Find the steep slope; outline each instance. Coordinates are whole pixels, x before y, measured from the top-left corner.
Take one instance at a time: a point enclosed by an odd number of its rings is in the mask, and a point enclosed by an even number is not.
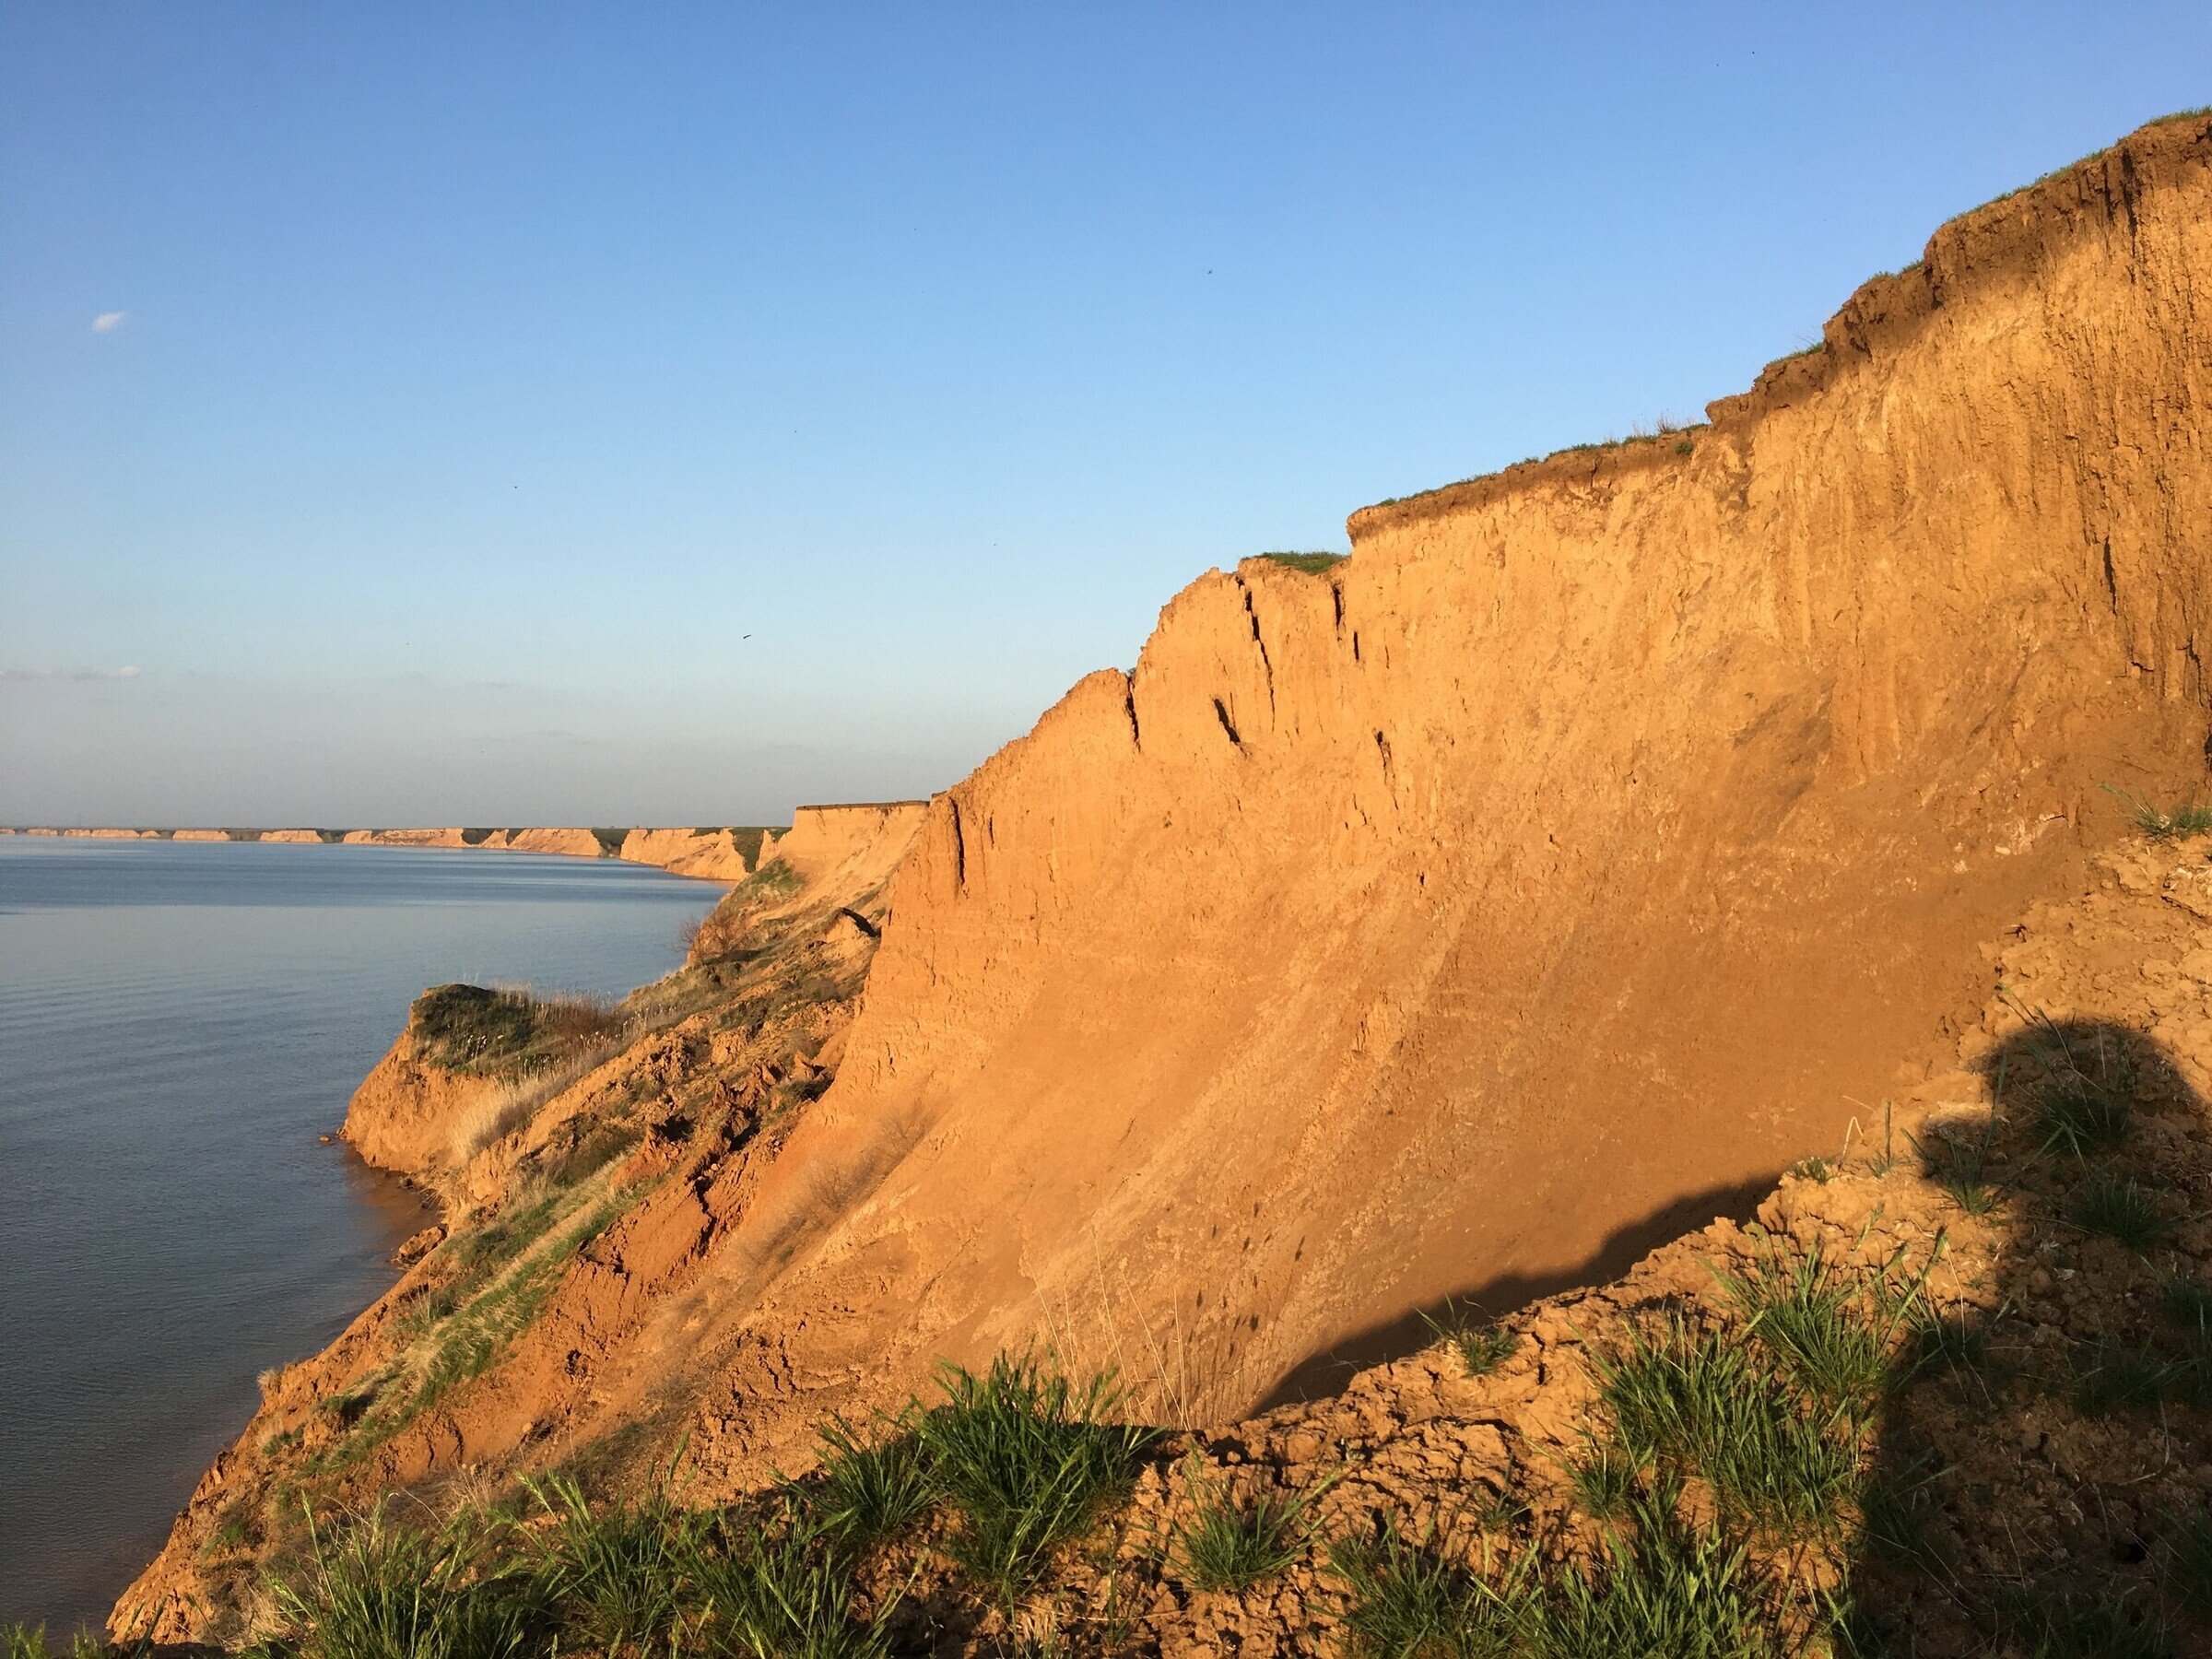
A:
[[[1854,294],[1815,354],[1777,366],[1692,433],[1576,454],[1353,516],[1351,559],[1318,577],[1260,561],[1201,579],[1169,606],[1132,675],[1100,672],[932,808],[903,869],[844,1069],[771,1181],[872,1189],[771,1291],[749,1325],[794,1372],[840,1371],[866,1330],[897,1376],[941,1350],[970,1361],[1053,1330],[1088,1359],[1175,1340],[1198,1406],[1235,1410],[1381,1346],[1448,1292],[1500,1305],[1602,1273],[1658,1239],[1753,1199],[1785,1162],[1834,1136],[1979,1001],[1982,940],[2118,823],[2100,782],[2179,793],[2204,774],[2212,298],[2212,119],[2174,120],[1936,232],[1921,265]]]

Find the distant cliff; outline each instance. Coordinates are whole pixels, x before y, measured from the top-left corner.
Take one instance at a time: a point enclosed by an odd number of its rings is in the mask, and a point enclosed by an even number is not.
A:
[[[779,832],[762,827],[610,828],[208,829],[37,828],[0,828],[0,835],[213,841],[250,841],[505,850],[594,858],[616,858],[702,879],[735,882],[752,873]]]

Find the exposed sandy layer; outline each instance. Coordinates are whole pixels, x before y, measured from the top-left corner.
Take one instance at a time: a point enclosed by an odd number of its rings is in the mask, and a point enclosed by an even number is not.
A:
[[[756,867],[730,830],[632,830],[624,840],[618,855],[625,861],[655,865],[680,875],[735,883],[741,880]]]
[[[1134,1323],[1178,1329],[1205,1356],[1213,1409],[1246,1408],[1341,1353],[1371,1352],[1447,1291],[1504,1303],[1603,1274],[1691,1220],[1748,1206],[1780,1169],[1940,1051],[1982,982],[1978,944],[2118,827],[2107,780],[2177,797],[2203,774],[2212,329],[2212,122],[2150,128],[2105,157],[1940,231],[1924,266],[1936,307],[1841,335],[1818,384],[1731,406],[1683,453],[1546,471],[1514,488],[1354,517],[1354,557],[1320,579],[1259,561],[1201,579],[1167,607],[1133,675],[1101,671],[931,809],[893,890],[890,918],[840,1081],[777,1168],[775,1182],[876,1188],[770,1291],[750,1324],[795,1372],[836,1371],[865,1347],[890,1378],[912,1378],[938,1350],[971,1362],[1041,1334],[1049,1311],[1112,1300]]]
[[[881,804],[804,806],[795,809],[792,829],[775,842],[774,855],[809,884],[853,888],[869,888],[887,880],[903,859],[924,818],[928,803],[911,801]]]
[[[457,1127],[501,1092],[500,1080],[448,1069],[428,1061],[418,1051],[411,1023],[350,1098],[341,1134],[370,1164],[414,1178],[434,1178],[454,1165]]]

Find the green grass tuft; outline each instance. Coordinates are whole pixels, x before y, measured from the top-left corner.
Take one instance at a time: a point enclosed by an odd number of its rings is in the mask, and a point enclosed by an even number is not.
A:
[[[1474,1577],[1432,1548],[1417,1546],[1405,1539],[1393,1524],[1386,1524],[1376,1538],[1332,1540],[1328,1553],[1331,1569],[1346,1586],[1347,1600],[1344,1619],[1347,1649],[1357,1659],[1500,1659],[1512,1653],[1512,1617],[1494,1597],[1486,1596]]]
[[[2072,1397],[2077,1409],[2087,1416],[2103,1416],[2121,1409],[2147,1409],[2154,1407],[2193,1379],[2193,1366],[2168,1359],[2148,1347],[2130,1347],[2102,1337],[2077,1350],[2073,1362],[2074,1377]]]
[[[821,1450],[818,1477],[803,1499],[823,1531],[847,1548],[861,1548],[906,1532],[928,1512],[935,1500],[932,1477],[910,1419],[899,1418],[883,1425],[888,1431],[872,1443],[864,1443],[843,1418],[833,1417],[818,1430]]]
[[[1779,1659],[1783,1649],[1766,1626],[1758,1585],[1743,1545],[1731,1545],[1712,1532],[1692,1532],[1655,1504],[1639,1504],[1629,1538],[1607,1532],[1607,1563],[1596,1573],[1561,1572],[1540,1595],[1515,1597],[1510,1589],[1497,1599],[1500,1609],[1518,1628],[1519,1641],[1508,1652],[1547,1659],[1580,1659],[1598,1655],[1644,1655],[1704,1659]]]
[[[1578,1506],[1589,1516],[1601,1521],[1616,1519],[1627,1512],[1635,1495],[1636,1465],[1625,1452],[1614,1444],[1593,1439],[1569,1466],[1570,1481]]]
[[[1989,1170],[1998,1127],[1994,1113],[1984,1120],[1979,1133],[1969,1133],[1962,1124],[1949,1123],[1929,1124],[1925,1142],[1907,1135],[1921,1159],[1923,1171],[1967,1214],[1979,1217],[1994,1209],[2003,1194]]]
[[[2162,1215],[2151,1193],[2135,1181],[2101,1171],[2083,1181],[2075,1190],[2067,1207],[2068,1218],[2087,1232],[2112,1238],[2133,1250],[2145,1251],[2172,1230],[2177,1223]]]
[[[309,1514],[309,1557],[299,1574],[276,1581],[274,1602],[291,1636],[287,1645],[302,1659],[513,1659],[533,1651],[544,1611],[543,1591],[534,1577],[514,1563],[493,1560],[490,1533],[463,1520],[433,1532],[399,1523],[382,1506],[334,1537]]]
[[[1290,1567],[1304,1552],[1312,1531],[1307,1517],[1312,1494],[1264,1493],[1247,1506],[1235,1503],[1226,1493],[1200,1488],[1194,1477],[1194,1493],[1201,1501],[1195,1520],[1178,1524],[1171,1536],[1171,1554],[1189,1583],[1203,1590],[1240,1590]]]
[[[888,1621],[895,1602],[879,1606],[865,1620],[857,1611],[849,1561],[828,1535],[794,1524],[787,1514],[780,1525],[758,1524],[739,1530],[719,1548],[699,1552],[689,1571],[700,1616],[685,1641],[671,1651],[702,1651],[717,1659],[879,1659],[889,1651]]]
[[[2094,1597],[2074,1592],[2044,1593],[2024,1592],[2007,1600],[1999,1611],[2003,1622],[2030,1659],[2168,1659],[2173,1651],[2168,1633],[2154,1608],[2121,1598]]]
[[[1700,1474],[1710,1483],[1724,1510],[1758,1527],[1789,1531],[1830,1529],[1858,1488],[1859,1448],[1843,1408],[1808,1408],[1796,1388],[1779,1381],[1751,1347],[1729,1335],[1696,1332],[1677,1319],[1657,1336],[1636,1331],[1621,1353],[1593,1356],[1600,1390],[1623,1451],[1639,1467],[1663,1463]]]
[[[2212,830],[2212,805],[2202,805],[2192,798],[2172,809],[2160,808],[2147,796],[2106,783],[2102,788],[2115,799],[2130,825],[2140,833],[2153,840],[2180,838]]]
[[[1458,1354],[1469,1377],[1480,1377],[1492,1372],[1518,1347],[1519,1338],[1512,1333],[1482,1317],[1478,1310],[1462,1307],[1447,1297],[1441,1315],[1421,1314],[1422,1320],[1438,1342],[1450,1345]]]
[[[2173,1537],[2164,1573],[2165,1585],[2171,1594],[2198,1618],[2212,1620],[2212,1512],[2200,1507],[2183,1517]]]
[[[672,1640],[684,1606],[691,1565],[697,1559],[704,1525],[702,1518],[677,1507],[658,1489],[640,1502],[610,1504],[594,1511],[572,1478],[557,1475],[524,1483],[553,1522],[539,1540],[542,1583],[559,1609],[561,1627],[577,1643],[612,1652],[633,1644],[641,1650]]]
[[[1349,555],[1320,551],[1302,552],[1284,551],[1268,551],[1256,556],[1309,575],[1323,574],[1346,561]]]
[[[981,1378],[947,1362],[937,1378],[943,1401],[916,1422],[915,1435],[940,1498],[959,1513],[961,1523],[946,1547],[956,1563],[1009,1609],[1035,1583],[1057,1548],[1081,1535],[1108,1500],[1127,1489],[1135,1458],[1154,1437],[1149,1430],[1101,1421],[1123,1409],[1126,1394],[1104,1375],[1078,1388],[1031,1358],[999,1357]]]
[[[2037,1099],[2037,1124],[2041,1146],[2045,1152],[2084,1158],[2090,1154],[2116,1149],[2127,1137],[2134,1123],[2131,1100],[2077,1075],[2050,1088]]]
[[[1890,1369],[1887,1342],[1857,1308],[1860,1286],[1825,1259],[1818,1245],[1791,1264],[1771,1251],[1745,1274],[1723,1278],[1728,1293],[1747,1320],[1747,1330],[1781,1361],[1825,1411],[1842,1410],[1862,1418],[1884,1391]]]

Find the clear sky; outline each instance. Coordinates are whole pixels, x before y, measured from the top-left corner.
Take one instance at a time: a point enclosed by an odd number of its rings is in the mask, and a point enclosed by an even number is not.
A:
[[[1865,275],[1909,263],[1936,223],[2174,109],[2212,101],[2212,9],[2206,6],[1194,5],[320,4],[0,0],[0,822],[324,824],[775,822],[797,801],[916,794],[954,782],[1093,667],[1131,664],[1160,606],[1199,571],[1266,548],[1341,548],[1351,509],[1700,406],[1801,345]]]

